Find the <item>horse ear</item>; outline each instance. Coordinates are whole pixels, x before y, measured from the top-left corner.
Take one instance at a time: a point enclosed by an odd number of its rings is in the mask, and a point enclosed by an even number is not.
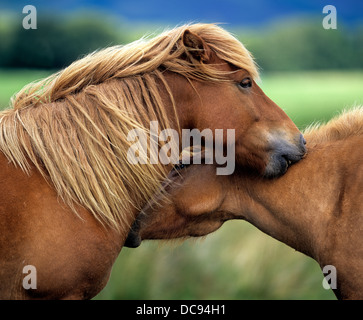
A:
[[[185,30],[182,36],[182,41],[187,50],[187,53],[193,57],[195,59],[201,62],[208,62],[210,59],[211,54],[211,50],[209,47],[202,38],[188,30]]]

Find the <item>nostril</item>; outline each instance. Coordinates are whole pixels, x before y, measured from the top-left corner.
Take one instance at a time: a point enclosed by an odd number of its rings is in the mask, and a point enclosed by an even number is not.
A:
[[[302,134],[300,134],[300,140],[302,144],[306,145],[306,141]]]
[[[306,152],[306,141],[303,136],[304,135],[300,134],[300,144],[299,148],[300,150],[304,155]]]

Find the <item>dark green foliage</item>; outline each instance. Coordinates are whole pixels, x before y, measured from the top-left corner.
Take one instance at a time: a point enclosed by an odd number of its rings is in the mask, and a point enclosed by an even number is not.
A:
[[[1,47],[0,60],[0,67],[56,69],[65,67],[81,56],[98,49],[123,42],[122,36],[114,25],[107,22],[107,19],[95,18],[91,15],[84,18],[63,19],[54,17],[42,18],[39,17],[36,29],[25,30],[20,23],[16,25],[12,29],[0,30],[1,39],[7,42],[6,47]]]
[[[54,15],[39,14],[37,30],[26,30],[22,28],[21,21],[22,17],[4,22],[0,20],[0,67],[58,69],[66,66],[79,57],[93,51],[107,46],[126,43],[137,39],[143,34],[152,32],[161,27],[123,25],[118,20],[106,15],[91,13],[79,14],[70,17]],[[321,23],[321,19],[294,19],[283,21],[273,25],[261,27],[257,30],[250,31],[236,29],[232,30],[254,55],[258,64],[266,71],[348,69],[363,69],[363,27],[352,28],[348,29],[339,24],[337,30],[325,30]]]

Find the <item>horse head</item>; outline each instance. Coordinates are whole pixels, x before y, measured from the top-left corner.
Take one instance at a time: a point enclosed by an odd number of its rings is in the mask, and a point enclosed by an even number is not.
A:
[[[185,59],[196,68],[200,68],[199,72],[205,74],[199,79],[195,79],[191,76],[185,76],[181,73],[177,72],[171,67],[166,68],[165,76],[173,94],[181,128],[197,128],[201,130],[208,128],[214,132],[218,129],[226,130],[233,129],[235,134],[234,139],[236,165],[251,169],[266,177],[275,177],[284,174],[290,164],[300,160],[305,154],[305,141],[301,133],[292,121],[280,107],[265,95],[255,81],[259,74],[249,53],[241,43],[225,32],[220,35],[219,42],[201,29],[191,26],[182,33],[181,41],[184,52],[183,59]],[[215,136],[214,142],[226,146],[228,142],[226,133],[219,142]],[[228,53],[223,45],[223,37],[232,49]]]

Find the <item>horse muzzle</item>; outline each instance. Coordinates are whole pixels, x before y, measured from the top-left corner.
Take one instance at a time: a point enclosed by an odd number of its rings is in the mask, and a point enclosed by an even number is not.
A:
[[[288,170],[289,166],[301,160],[305,156],[306,152],[306,148],[305,146],[306,142],[302,134],[300,134],[291,142],[285,139],[273,139],[271,144],[272,148],[269,155],[269,160],[267,165],[265,169],[264,176],[270,178],[278,177],[284,174]]]

